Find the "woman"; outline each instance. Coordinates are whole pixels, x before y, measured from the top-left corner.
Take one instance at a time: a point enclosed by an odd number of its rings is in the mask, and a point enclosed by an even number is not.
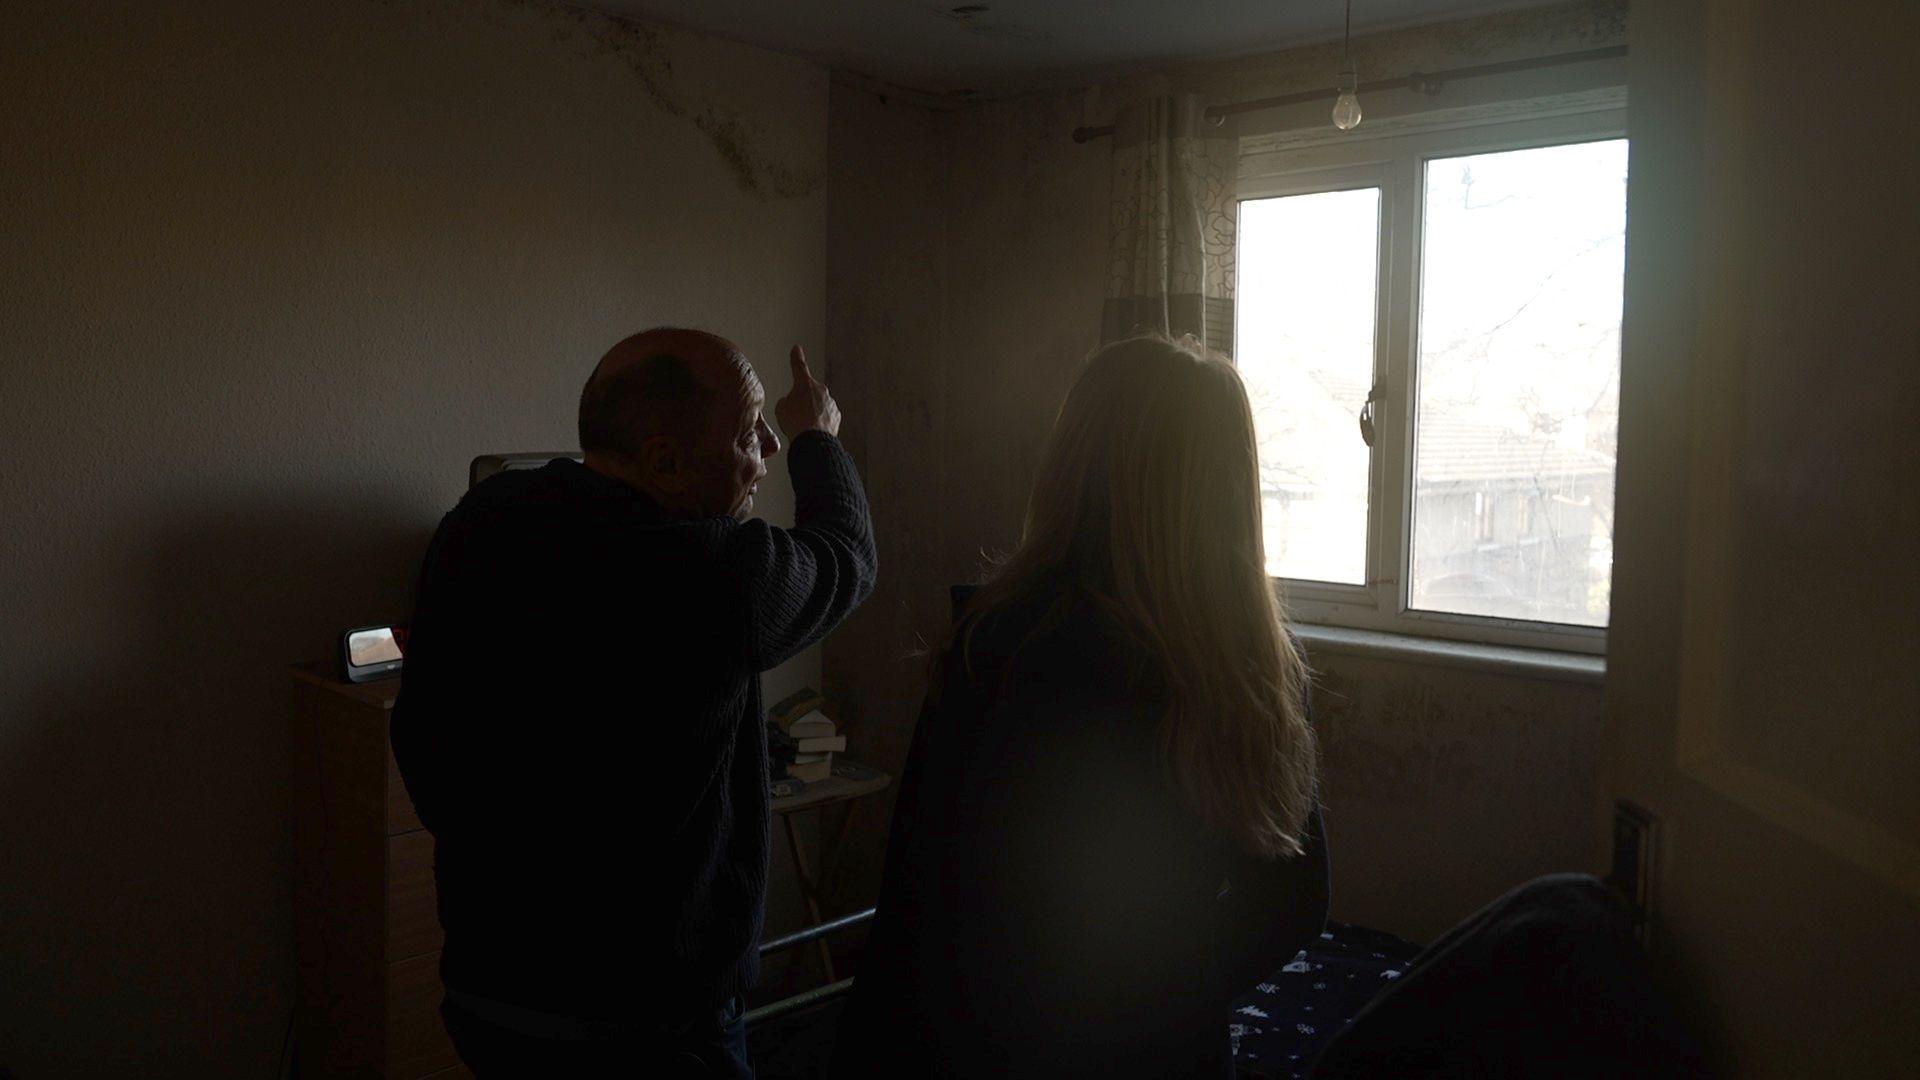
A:
[[[1022,544],[972,596],[938,665],[915,735],[894,818],[876,921],[835,1050],[839,1076],[1230,1076],[1229,1003],[1322,930],[1328,897],[1324,841],[1315,803],[1315,739],[1305,711],[1306,676],[1264,569],[1255,437],[1247,397],[1233,367],[1154,336],[1109,345],[1088,361],[1059,413],[1032,490]]]

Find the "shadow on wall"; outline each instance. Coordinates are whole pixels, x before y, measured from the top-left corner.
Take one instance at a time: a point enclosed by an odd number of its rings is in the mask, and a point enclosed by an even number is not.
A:
[[[324,657],[338,629],[407,612],[414,567],[430,535],[414,504],[373,489],[287,492],[267,500],[204,498],[102,544],[99,564],[73,566],[75,577],[90,570],[118,583],[128,645],[115,657],[76,656],[31,676],[7,725],[7,752],[0,759],[0,912],[0,950],[8,969],[0,980],[0,1063],[22,1075],[202,1075],[212,1061],[264,1077],[275,1068],[293,999],[286,743],[287,664]],[[86,1043],[88,1032],[150,1032],[157,1041],[135,1048],[111,1038]]]

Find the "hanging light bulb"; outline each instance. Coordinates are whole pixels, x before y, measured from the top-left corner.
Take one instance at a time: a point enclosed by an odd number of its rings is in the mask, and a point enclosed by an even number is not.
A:
[[[1331,113],[1331,117],[1335,126],[1341,130],[1350,130],[1359,125],[1363,117],[1362,109],[1356,95],[1356,83],[1354,73],[1350,71],[1343,75],[1341,88]]]
[[[1351,0],[1346,0],[1345,11],[1345,27],[1343,33],[1343,68],[1340,79],[1339,93],[1331,113],[1332,121],[1337,128],[1344,131],[1353,129],[1360,124],[1363,114],[1357,95],[1357,74],[1352,64],[1350,52],[1351,18]]]

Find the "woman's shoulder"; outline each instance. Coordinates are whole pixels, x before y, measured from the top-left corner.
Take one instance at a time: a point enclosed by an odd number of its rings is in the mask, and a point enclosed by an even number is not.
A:
[[[996,697],[1065,694],[1084,699],[1115,699],[1137,704],[1158,697],[1157,665],[1149,651],[1107,606],[1086,593],[1064,590],[969,616],[962,624],[947,659],[950,670],[965,672],[966,681],[979,689],[993,691]]]

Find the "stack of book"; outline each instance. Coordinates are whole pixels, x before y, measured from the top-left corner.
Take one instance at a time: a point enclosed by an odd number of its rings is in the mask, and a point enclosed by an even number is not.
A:
[[[831,775],[833,753],[845,751],[846,737],[836,733],[835,723],[824,713],[825,698],[809,687],[789,696],[769,709],[770,739],[778,779],[780,766],[784,766],[784,776],[807,782],[822,781]]]

